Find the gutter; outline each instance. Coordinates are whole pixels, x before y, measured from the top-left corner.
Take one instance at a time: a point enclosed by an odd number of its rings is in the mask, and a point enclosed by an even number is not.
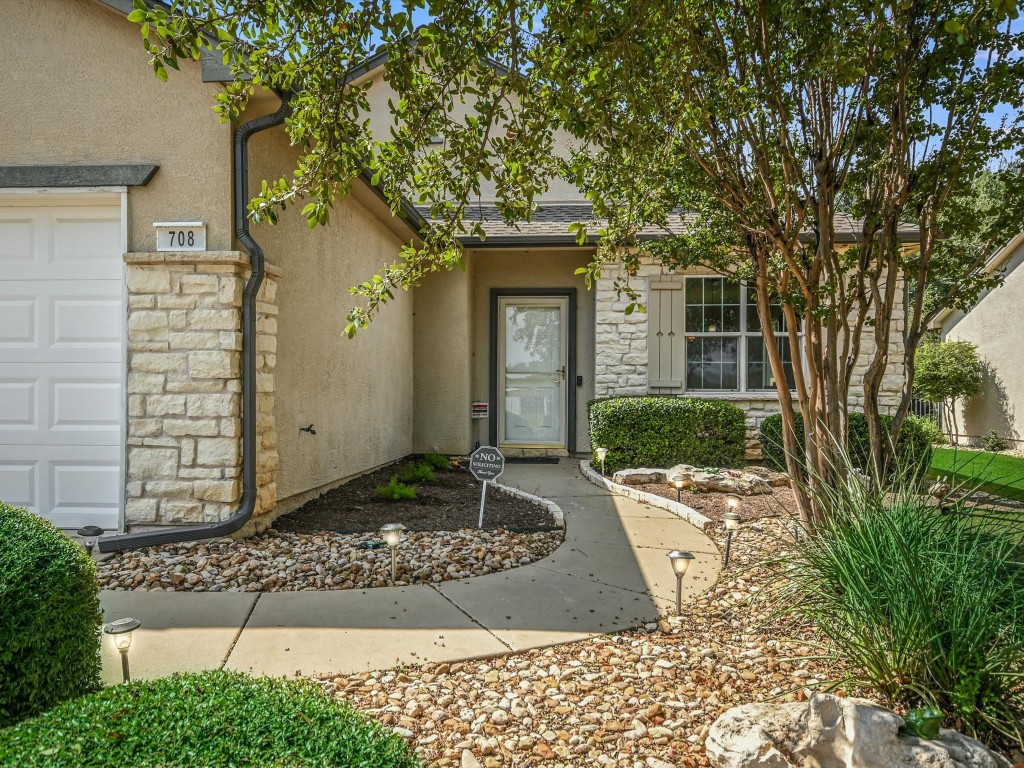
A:
[[[237,511],[225,520],[215,523],[103,537],[98,540],[99,551],[103,553],[228,536],[240,530],[250,519],[254,511],[257,498],[256,399],[256,336],[257,296],[265,275],[265,260],[263,250],[250,234],[247,212],[249,168],[248,140],[253,134],[283,124],[291,110],[284,96],[277,111],[242,124],[234,135],[234,175],[235,229],[238,240],[250,256],[251,271],[242,296],[242,497]]]

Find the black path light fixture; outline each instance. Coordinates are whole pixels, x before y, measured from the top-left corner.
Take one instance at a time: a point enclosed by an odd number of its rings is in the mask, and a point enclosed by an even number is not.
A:
[[[677,475],[673,478],[672,483],[676,489],[677,495],[677,503],[681,503],[681,492],[684,486],[685,481],[682,477]]]
[[[141,626],[141,622],[135,618],[125,617],[114,620],[104,627],[104,633],[113,636],[115,646],[120,653],[123,681],[128,683],[130,679],[128,652],[131,645],[133,632]]]
[[[396,582],[396,556],[397,548],[401,541],[405,530],[405,526],[399,523],[391,523],[383,525],[380,531],[382,536],[389,547],[391,552],[391,578],[392,582]]]
[[[77,533],[81,538],[82,545],[90,556],[91,555],[98,539],[103,533],[103,529],[94,525],[88,525],[78,529]]]
[[[691,563],[694,559],[694,555],[690,551],[675,550],[667,552],[667,556],[670,560],[676,580],[676,614],[680,616],[681,610],[681,592],[682,580],[689,568]]]
[[[729,566],[730,561],[732,541],[734,532],[738,530],[742,518],[738,511],[741,501],[739,495],[729,495],[727,498],[727,504],[730,510],[721,516],[727,532],[727,544],[724,562],[725,567]]]

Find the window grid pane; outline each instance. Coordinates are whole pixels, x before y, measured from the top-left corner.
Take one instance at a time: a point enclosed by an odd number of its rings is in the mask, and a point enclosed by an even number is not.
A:
[[[757,313],[756,298],[752,289],[722,277],[688,277],[684,279],[685,376],[684,385],[686,390],[725,391],[771,391],[775,386]],[[793,371],[793,356],[785,333],[786,326],[781,306],[773,303],[771,315],[788,383],[791,389],[795,386]],[[741,369],[745,376],[741,386]]]

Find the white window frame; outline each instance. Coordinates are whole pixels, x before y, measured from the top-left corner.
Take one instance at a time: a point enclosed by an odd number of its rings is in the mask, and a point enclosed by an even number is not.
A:
[[[722,275],[708,275],[688,275],[682,277],[683,301],[683,344],[684,366],[682,381],[682,392],[704,395],[717,395],[728,396],[747,395],[758,397],[778,391],[771,387],[754,389],[748,388],[748,346],[751,339],[764,340],[763,330],[755,333],[747,331],[748,286],[740,280],[740,303],[739,332],[691,332],[686,329],[687,288],[686,281],[693,280],[720,279],[726,282],[730,282],[728,278]],[[739,337],[737,389],[692,389],[687,386],[686,356],[690,337],[721,338],[730,338]],[[803,331],[801,327],[794,363],[802,366],[803,358],[801,354]],[[788,339],[788,334],[776,334],[781,335]]]

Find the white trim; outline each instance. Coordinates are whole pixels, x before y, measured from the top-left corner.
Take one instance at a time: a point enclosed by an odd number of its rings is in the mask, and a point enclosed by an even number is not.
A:
[[[94,204],[97,196],[102,195],[108,196],[112,199],[127,192],[127,186],[101,186],[97,187],[6,187],[0,188],[0,196],[22,196],[39,201],[30,204],[44,204],[43,196],[60,196],[62,205],[74,204],[74,197],[84,198],[81,204]],[[83,202],[88,197],[89,203]]]
[[[121,446],[120,455],[121,501],[118,514],[118,532],[123,533],[126,529],[127,483],[128,402],[128,308],[127,265],[122,256],[129,251],[129,196],[127,188],[123,188],[120,194],[121,224],[121,265],[122,283],[121,287],[122,301],[122,361]]]

